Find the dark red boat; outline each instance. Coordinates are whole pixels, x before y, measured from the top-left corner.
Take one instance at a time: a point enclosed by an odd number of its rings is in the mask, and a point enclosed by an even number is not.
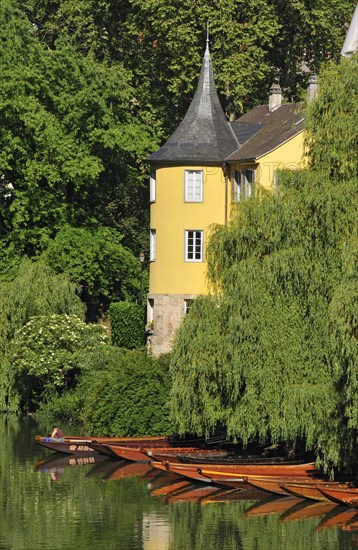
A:
[[[35,438],[36,443],[53,451],[71,454],[92,454],[95,452],[99,452],[99,449],[92,446],[94,443],[99,445],[107,443],[114,444],[121,444],[126,446],[148,444],[153,445],[158,444],[162,446],[168,441],[168,436],[146,437],[138,437],[134,438],[130,437],[102,437],[80,436],[66,436],[62,439],[56,439],[49,437],[44,437],[37,435]]]

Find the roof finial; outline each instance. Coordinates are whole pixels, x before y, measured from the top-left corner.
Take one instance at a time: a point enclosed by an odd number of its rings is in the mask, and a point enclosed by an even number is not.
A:
[[[209,53],[209,20],[207,20],[207,30],[206,47],[206,53]]]

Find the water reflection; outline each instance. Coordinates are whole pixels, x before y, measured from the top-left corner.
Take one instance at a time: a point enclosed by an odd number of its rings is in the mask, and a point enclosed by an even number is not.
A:
[[[34,444],[33,437],[40,430],[31,420],[22,421],[0,418],[0,485],[1,489],[0,530],[0,550],[84,550],[94,546],[99,550],[264,550],[270,548],[277,550],[343,550],[357,548],[358,524],[358,510],[325,502],[304,501],[294,497],[269,497],[255,490],[245,491],[191,482],[171,473],[154,470],[150,465],[115,461],[99,455],[83,457],[50,454]]]
[[[170,540],[170,528],[167,516],[159,515],[153,512],[148,514],[143,514],[143,550],[169,550]]]

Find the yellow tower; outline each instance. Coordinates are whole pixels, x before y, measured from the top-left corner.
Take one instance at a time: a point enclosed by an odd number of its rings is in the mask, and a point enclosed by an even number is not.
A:
[[[259,107],[230,124],[226,118],[216,91],[208,43],[195,96],[182,122],[165,144],[148,158],[151,168],[150,185],[150,286],[147,301],[147,321],[150,328],[148,341],[151,353],[157,355],[170,351],[173,336],[182,319],[189,311],[193,300],[199,295],[207,293],[206,280],[205,247],[212,224],[225,224],[230,214],[232,204],[249,196],[254,192],[255,185],[273,188],[277,168],[288,167],[297,168],[302,158],[302,141],[303,119],[295,105],[281,105],[281,91],[278,83],[271,88],[269,105]]]

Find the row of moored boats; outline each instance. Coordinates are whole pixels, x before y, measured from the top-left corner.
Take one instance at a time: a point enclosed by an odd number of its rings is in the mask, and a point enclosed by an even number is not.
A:
[[[48,437],[36,436],[36,443],[57,452],[78,455],[92,455],[96,453],[108,456],[112,459],[143,463],[149,463],[153,468],[181,476],[187,479],[245,491],[253,487],[271,493],[283,496],[292,496],[320,501],[330,501],[358,508],[358,483],[350,479],[343,478],[339,481],[330,481],[317,470],[314,461],[307,461],[303,457],[290,459],[283,455],[270,454],[265,448],[257,449],[255,454],[243,453],[239,454],[235,446],[217,444],[203,440],[179,440],[170,436],[121,438],[68,436],[61,439],[55,439]]]

